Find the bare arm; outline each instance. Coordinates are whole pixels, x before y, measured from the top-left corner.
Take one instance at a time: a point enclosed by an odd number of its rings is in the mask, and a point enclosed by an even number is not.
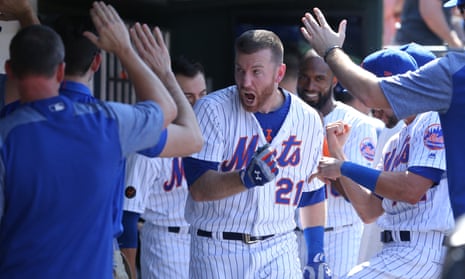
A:
[[[344,176],[341,176],[333,181],[333,186],[337,186],[338,191],[343,192],[344,196],[349,200],[359,216],[364,223],[370,223],[375,221],[384,211],[381,203],[381,199],[372,194],[372,192],[362,187],[350,179]],[[343,150],[343,146],[350,132],[350,127],[346,124],[340,121],[328,124],[326,128],[326,132],[329,152],[330,151],[331,156],[341,161],[335,161],[336,166],[340,169],[340,163],[347,159]]]
[[[30,0],[0,0],[0,20],[7,21],[18,20],[20,24],[21,28],[31,25],[36,24],[40,24],[40,22],[29,1]],[[5,95],[4,104],[8,104],[19,99],[19,94],[14,80],[7,78],[5,86]]]
[[[326,201],[323,201],[318,203],[300,208],[299,209],[301,223],[303,228],[319,226],[325,226],[326,218]]]
[[[375,196],[369,197],[370,192],[364,189],[358,189],[356,193],[354,190],[359,186],[349,178],[357,179],[352,177],[343,177],[341,173],[341,166],[345,158],[342,150],[339,146],[336,133],[327,132],[328,138],[328,144],[331,154],[337,159],[327,158],[323,159],[319,166],[319,174],[323,177],[328,178],[333,180],[338,178],[346,193],[348,198],[352,201],[356,210],[364,221],[371,218],[370,213],[374,213],[377,207],[371,207],[370,203],[376,201]],[[400,172],[394,172],[382,171],[376,182],[375,190],[376,194],[389,199],[397,201],[401,201],[414,204],[420,201],[429,188],[433,185],[433,181],[408,171]],[[366,210],[373,210],[373,212],[369,212]]]
[[[30,0],[0,0],[0,20],[5,21],[18,20],[22,28],[31,25],[36,24],[40,24],[40,22],[29,1]]]
[[[131,278],[137,278],[136,258],[137,252],[137,248],[121,248],[121,253],[123,254],[127,261],[130,269],[131,275],[130,279]]]
[[[367,107],[376,108],[391,108],[385,97],[379,85],[378,78],[373,74],[363,69],[352,61],[349,56],[342,51],[342,49],[334,48],[325,56],[326,52],[334,46],[342,47],[345,38],[346,20],[340,21],[338,33],[336,33],[331,29],[321,11],[316,7],[314,11],[316,18],[307,12],[302,19],[304,25],[301,29],[303,36],[318,53],[320,55],[325,58],[327,63],[335,75],[342,84],[347,89],[364,103]]]
[[[203,137],[197,122],[195,114],[191,106],[178,83],[172,70],[169,52],[163,39],[162,34],[159,28],[155,27],[153,31],[153,36],[147,24],[141,25],[137,23],[131,30],[131,37],[138,52],[142,59],[161,80],[173,98],[178,107],[178,114],[175,120],[168,127],[168,136],[167,143],[159,157],[168,157],[189,155],[196,152],[200,151],[203,144]]]
[[[85,32],[84,35],[101,49],[115,54],[121,62],[123,67],[127,72],[134,86],[137,98],[141,101],[151,100],[159,104],[162,109],[164,116],[164,127],[166,127],[176,118],[177,112],[176,105],[168,91],[157,76],[152,72],[137,54],[135,50],[131,45],[129,33],[124,23],[117,13],[111,5],[107,5],[102,2],[94,2],[90,14],[98,33],[98,37],[94,34],[90,32]]]
[[[190,191],[192,198],[196,201],[206,201],[217,200],[221,199],[246,191],[247,189],[242,183],[240,177],[239,172],[231,172],[223,173],[211,170],[208,170],[193,183],[190,187]]]
[[[432,31],[445,42],[451,47],[456,48],[462,48],[463,44],[460,40],[455,31],[450,28],[442,11],[442,1],[438,0],[419,0],[419,11],[422,18],[425,23],[431,31]]]

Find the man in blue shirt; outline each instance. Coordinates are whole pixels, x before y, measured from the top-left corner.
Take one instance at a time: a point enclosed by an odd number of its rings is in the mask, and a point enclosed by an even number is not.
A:
[[[143,62],[131,46],[127,29],[114,9],[102,3],[95,3],[90,12],[100,37],[86,31],[86,36],[101,49],[113,53],[118,57],[132,79],[138,99],[144,102],[133,106],[113,103],[100,103],[90,104],[76,103],[66,97],[58,95],[59,87],[64,77],[64,48],[58,35],[49,28],[38,25],[23,28],[13,39],[10,48],[10,56],[6,68],[9,78],[17,84],[21,102],[16,109],[0,121],[1,149],[0,189],[0,274],[6,278],[112,278],[112,268],[113,211],[112,198],[120,172],[120,160],[130,153],[152,146],[160,137],[163,131],[176,117],[177,112],[176,105],[165,87]]]

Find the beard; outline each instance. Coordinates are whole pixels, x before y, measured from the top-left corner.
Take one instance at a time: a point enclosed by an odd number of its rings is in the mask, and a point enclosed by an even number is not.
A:
[[[393,116],[386,117],[385,127],[386,126],[388,128],[392,128],[396,126],[399,121],[396,116],[392,115]]]
[[[303,90],[298,90],[298,94],[301,99],[314,108],[319,111],[323,108],[326,103],[331,99],[332,93],[332,88],[330,85],[330,87],[325,93],[319,92],[318,91],[318,96],[317,100],[314,100],[307,97],[305,91]]]
[[[271,101],[275,93],[276,89],[274,82],[269,83],[271,84],[266,85],[263,89],[259,91],[255,91],[254,98],[252,102],[248,99],[246,92],[252,91],[245,88],[239,88],[240,99],[243,107],[246,111],[254,113],[257,112],[262,111],[265,106]]]

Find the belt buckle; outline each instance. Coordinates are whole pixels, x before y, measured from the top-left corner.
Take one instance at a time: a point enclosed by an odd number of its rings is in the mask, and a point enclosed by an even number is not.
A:
[[[242,241],[247,244],[252,244],[258,242],[258,240],[254,239],[256,240],[252,240],[251,237],[251,235],[249,234],[243,234],[242,237]]]

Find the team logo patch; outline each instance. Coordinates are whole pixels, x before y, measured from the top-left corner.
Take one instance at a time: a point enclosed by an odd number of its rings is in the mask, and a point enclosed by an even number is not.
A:
[[[426,128],[424,132],[423,139],[424,144],[428,149],[433,150],[439,150],[444,149],[444,141],[442,129],[440,125],[441,124],[432,124]]]
[[[134,198],[136,195],[136,190],[134,186],[127,186],[125,190],[125,197],[129,199]]]
[[[375,152],[375,146],[371,138],[368,137],[363,139],[360,144],[360,151],[363,157],[369,161],[373,161],[374,160]]]

